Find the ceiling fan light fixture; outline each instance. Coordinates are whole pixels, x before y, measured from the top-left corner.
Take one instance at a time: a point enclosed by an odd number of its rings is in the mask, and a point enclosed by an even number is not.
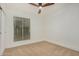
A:
[[[34,3],[30,3],[30,4],[35,6],[38,7],[38,13],[40,14],[43,7],[49,6],[55,4],[53,3],[43,3],[45,4],[41,3],[38,3],[38,5]]]
[[[42,9],[42,6],[39,6],[39,9]]]

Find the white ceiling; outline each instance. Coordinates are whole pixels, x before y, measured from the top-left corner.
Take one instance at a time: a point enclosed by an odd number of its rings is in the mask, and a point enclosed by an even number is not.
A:
[[[38,8],[36,6],[34,6],[27,3],[5,3],[5,4],[2,4],[3,8],[10,11],[25,11],[25,12],[32,12],[35,13],[38,12]],[[45,12],[47,8],[47,10],[50,9],[50,7],[52,8],[54,5],[48,6],[48,7],[44,7],[44,8],[42,8],[42,12]],[[5,7],[3,5],[5,5]],[[47,12],[49,12],[47,11]]]
[[[18,11],[23,12],[21,11],[28,13],[35,13],[35,15],[38,11],[38,8],[34,6],[27,3],[3,3],[5,4],[1,4],[3,9],[6,11],[6,10],[9,11]],[[65,5],[70,5],[66,3],[65,4],[63,3],[56,3],[53,5],[42,8],[42,10],[41,14],[45,15],[49,15],[55,13],[56,11],[60,11],[58,10],[64,8]]]

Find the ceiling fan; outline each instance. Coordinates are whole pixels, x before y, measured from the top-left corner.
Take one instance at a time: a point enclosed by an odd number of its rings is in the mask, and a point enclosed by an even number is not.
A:
[[[41,9],[44,7],[49,6],[54,4],[56,3],[28,3],[39,8],[38,13],[39,15],[41,13]]]

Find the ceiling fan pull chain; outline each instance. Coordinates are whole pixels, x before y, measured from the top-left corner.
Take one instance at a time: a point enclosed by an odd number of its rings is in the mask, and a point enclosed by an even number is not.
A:
[[[39,9],[38,14],[42,13],[41,12],[41,9]]]

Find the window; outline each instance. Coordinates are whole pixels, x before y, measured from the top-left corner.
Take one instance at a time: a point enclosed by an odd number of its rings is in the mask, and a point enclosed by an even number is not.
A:
[[[28,18],[16,17],[14,15],[13,19],[14,17],[14,41],[27,40],[31,39],[30,38],[30,19]]]

